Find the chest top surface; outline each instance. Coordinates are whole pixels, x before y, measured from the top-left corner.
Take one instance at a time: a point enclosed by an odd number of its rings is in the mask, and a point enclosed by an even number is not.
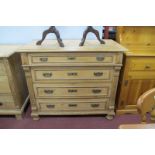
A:
[[[63,42],[65,45],[65,47],[59,47],[59,46],[56,40],[47,40],[40,46],[35,45],[36,42],[30,43],[32,44],[22,46],[21,48],[16,51],[19,52],[54,52],[74,52],[93,52],[123,52],[128,50],[116,42],[112,40],[105,40],[105,44],[100,44],[98,41],[94,40],[88,40],[86,41],[84,46],[79,46],[80,40],[64,40]]]
[[[19,45],[0,45],[0,58],[2,58],[6,57],[6,58],[11,56],[19,47]]]

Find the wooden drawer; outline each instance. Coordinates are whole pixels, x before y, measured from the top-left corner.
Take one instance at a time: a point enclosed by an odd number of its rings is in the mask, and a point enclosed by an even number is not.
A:
[[[155,71],[131,71],[129,72],[128,73],[128,77],[131,79],[136,79],[143,80],[145,79],[148,80],[146,79],[151,80],[155,79]]]
[[[78,111],[79,109],[79,111],[83,110],[81,111],[92,110],[105,110],[109,102],[109,99],[88,99],[90,100],[86,99],[62,99],[56,100],[50,99],[52,100],[48,99],[38,99],[37,102],[38,105],[40,110],[43,111]]]
[[[0,93],[11,93],[10,86],[9,87],[8,77],[6,76],[0,76]]]
[[[0,110],[3,109],[11,109],[15,108],[15,106],[13,98],[11,95],[0,95]]]
[[[59,57],[58,54],[50,53],[41,53],[39,54],[30,54],[28,55],[29,63],[34,65],[35,64],[42,64],[59,65],[59,66],[70,63],[73,65],[75,65],[77,62],[78,66],[80,62],[81,64],[94,63],[102,63],[100,64],[106,63],[111,64],[109,63],[114,63],[115,55],[111,53],[101,53],[103,54],[91,53],[86,54],[84,53],[59,53]]]
[[[67,98],[75,97],[73,98],[80,97],[109,97],[110,95],[110,84],[106,83],[105,84],[101,83],[97,84],[85,84],[87,83],[80,84],[75,83],[71,84],[34,84],[35,97],[36,96],[38,98],[43,98],[41,97],[50,98],[69,97]]]
[[[155,70],[155,57],[151,58],[132,58],[130,61],[130,67],[129,65],[130,68],[128,69],[135,71],[139,71],[137,70],[142,71],[148,71]]]
[[[70,80],[68,79],[75,80],[79,79],[88,80],[111,80],[112,69],[85,69],[79,68],[74,69],[64,68],[64,70],[56,69],[44,68],[46,69],[32,69],[32,73],[33,81],[42,81],[49,80],[47,81],[54,80]]]
[[[6,75],[5,67],[2,61],[0,59],[0,77],[2,75]]]

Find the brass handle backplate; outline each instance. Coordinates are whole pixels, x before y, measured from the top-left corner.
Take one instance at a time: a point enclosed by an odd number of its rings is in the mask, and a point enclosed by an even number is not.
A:
[[[70,72],[66,74],[69,76],[77,76],[79,74],[76,72]]]
[[[106,58],[99,56],[95,58],[97,59],[95,60],[100,61],[102,61]]]
[[[91,104],[91,105],[92,108],[96,108],[100,106],[99,104]]]
[[[54,106],[56,105],[47,105],[46,107],[51,109],[56,107]]]
[[[77,104],[70,104],[67,106],[72,107],[77,107]]]
[[[91,91],[95,94],[101,93],[103,91],[99,89],[94,89]]]
[[[54,91],[52,90],[45,90],[43,91],[47,94],[53,94]]]
[[[48,60],[48,58],[44,57],[46,58],[40,58],[40,61],[43,62],[47,62]]]
[[[94,72],[94,76],[103,76],[103,72]]]
[[[67,57],[68,60],[75,60],[77,58],[72,56],[71,57]]]
[[[77,93],[78,90],[76,89],[70,89],[69,88],[68,93]]]
[[[43,76],[46,77],[52,77],[52,73],[43,73]]]

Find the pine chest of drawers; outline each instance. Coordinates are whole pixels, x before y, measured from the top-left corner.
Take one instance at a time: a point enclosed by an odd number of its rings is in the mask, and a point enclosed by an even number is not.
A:
[[[80,41],[76,40],[64,40],[65,47],[63,48],[59,47],[56,41],[47,41],[40,46],[36,46],[35,44],[27,45],[17,51],[21,53],[22,63],[23,67],[25,71],[30,96],[32,112],[31,114],[34,120],[39,119],[39,115],[77,115],[100,114],[107,114],[107,119],[112,119],[115,114],[114,110],[115,106],[115,96],[117,88],[118,79],[120,70],[122,65],[122,59],[123,53],[126,49],[121,46],[117,43],[111,40],[106,40],[106,45],[100,44],[96,41],[87,41],[83,47],[79,47],[78,45]]]
[[[28,92],[26,84],[26,78],[25,80],[24,72],[21,65],[21,61],[20,54],[14,54],[15,50],[19,47],[15,45],[0,45],[0,115],[15,115],[17,119],[21,119],[22,114],[25,107],[27,103],[28,99]]]

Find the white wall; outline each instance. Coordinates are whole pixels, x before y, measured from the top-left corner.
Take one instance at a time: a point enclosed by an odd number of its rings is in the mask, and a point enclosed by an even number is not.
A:
[[[49,27],[47,26],[0,26],[0,44],[25,44],[31,42],[31,41],[40,39],[43,31]],[[57,28],[60,32],[62,40],[63,39],[81,39],[82,37],[83,31],[84,31],[86,27],[84,26],[57,26]],[[103,27],[101,26],[95,26],[96,29],[99,30],[100,34],[100,38],[102,35],[102,31]],[[96,39],[93,34],[90,33],[88,36],[88,39]],[[52,34],[47,37],[50,39],[55,39],[55,36]]]

